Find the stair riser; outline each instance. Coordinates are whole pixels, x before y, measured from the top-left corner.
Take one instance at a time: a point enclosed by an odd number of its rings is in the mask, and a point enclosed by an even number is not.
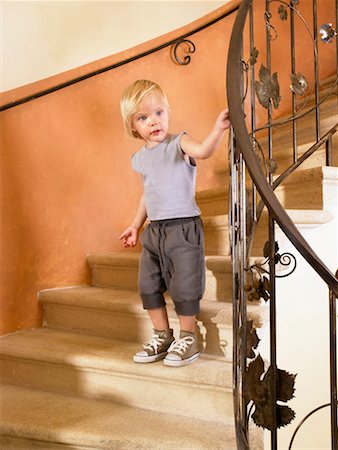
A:
[[[213,197],[207,198],[203,200],[198,200],[198,205],[201,211],[202,217],[202,221],[204,216],[205,217],[227,214],[228,210],[228,198],[226,194],[225,196],[219,197]]]
[[[99,266],[97,265],[92,268],[92,285],[98,287],[131,290],[137,291],[138,287],[137,285],[138,269],[134,268],[127,270],[125,268],[121,268],[110,266]],[[206,269],[206,285],[203,298],[208,300],[231,301],[232,278],[232,274],[228,272],[216,272]]]
[[[129,375],[124,372],[109,372],[87,368],[8,358],[2,358],[2,382],[8,384],[26,386],[37,389],[57,392],[100,400],[112,401],[126,405],[166,413],[170,413],[207,420],[231,424],[232,420],[232,391],[214,387],[207,388],[196,385],[176,381],[147,378]],[[181,369],[162,366],[164,370],[173,371]]]
[[[204,231],[205,229],[205,255],[230,255],[229,234],[229,230],[228,226],[225,226],[205,226]]]
[[[98,287],[110,287],[116,289],[127,289],[133,291],[138,291],[138,268],[132,267],[104,266],[96,265],[92,267],[92,285]]]
[[[138,342],[141,344],[148,340],[152,332],[151,325],[147,314],[129,314],[119,313],[101,310],[95,310],[58,304],[47,303],[44,307],[45,313],[45,326],[50,328],[69,331],[110,338],[130,342]],[[203,323],[198,320],[197,327],[197,332],[200,344],[206,354],[220,356],[225,356],[225,361],[232,362],[232,329],[224,325],[216,325],[212,323]],[[179,337],[179,324],[177,318],[170,318],[170,324],[174,331],[174,336]]]

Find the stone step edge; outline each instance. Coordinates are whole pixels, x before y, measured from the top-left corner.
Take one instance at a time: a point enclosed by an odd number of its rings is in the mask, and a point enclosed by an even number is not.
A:
[[[333,219],[333,212],[320,209],[286,209],[287,213],[292,220],[296,226],[307,225],[311,226],[325,224]],[[224,228],[228,228],[228,215],[219,215],[217,216],[211,216],[204,219],[206,228],[213,228],[217,229]],[[269,215],[268,212],[265,208],[262,213],[262,217]]]
[[[301,168],[288,177],[280,186],[278,186],[277,190],[283,188],[284,185],[291,185],[300,183],[298,177],[305,181],[310,181],[315,182],[314,178],[324,181],[334,182],[338,181],[338,167],[334,166],[323,166],[313,168],[301,169]],[[223,199],[226,197],[225,202],[228,194],[228,186],[224,187],[219,187],[205,190],[201,191],[197,191],[196,196],[197,201],[207,202],[211,199],[215,200],[218,199]],[[277,179],[279,175],[277,175],[273,178]]]
[[[308,225],[309,226],[314,226],[323,224],[327,223],[335,217],[331,211],[320,209],[287,209],[285,210],[295,225],[300,227]],[[228,228],[228,215],[224,214],[221,215],[206,217],[203,219],[206,229],[211,229],[219,230],[223,228]],[[262,213],[261,220],[267,218],[268,212],[265,207]]]
[[[292,159],[293,150],[292,143],[286,143],[279,141],[274,144],[273,151],[274,151],[273,158],[277,161],[277,165],[286,162],[290,165],[292,163],[291,159]],[[298,156],[300,157],[314,145],[317,141],[313,139],[307,139],[305,143],[298,144]],[[220,164],[215,170],[215,174],[222,177],[228,177],[229,170],[228,165],[224,164]],[[322,155],[325,150],[324,144],[315,151],[311,157],[320,154]],[[338,137],[338,132],[335,132],[332,137],[334,142]],[[265,146],[264,137],[260,141],[261,146],[264,147]],[[329,127],[323,135],[331,129],[333,127]],[[303,169],[301,164],[299,170],[306,170],[308,169]],[[277,168],[278,171],[278,165]]]
[[[102,449],[117,448],[122,443],[133,439],[136,448],[149,448],[156,443],[156,449],[164,448],[169,450],[175,441],[178,449],[182,441],[189,445],[189,438],[186,434],[186,428],[194,427],[193,442],[199,433],[199,440],[205,439],[206,446],[213,433],[218,432],[214,442],[221,441],[223,433],[232,436],[229,440],[234,444],[234,435],[233,426],[204,421],[200,419],[177,416],[173,414],[160,414],[156,412],[136,408],[111,402],[73,397],[68,395],[9,385],[5,385],[0,388],[3,412],[0,427],[0,435],[4,438],[12,438],[24,441],[32,442],[32,448],[36,444],[53,444],[60,444],[60,448],[70,448]],[[159,431],[166,427],[166,435],[162,432],[154,433],[154,427],[157,422]],[[144,427],[144,421],[153,425],[149,427]],[[50,404],[55,412],[50,414]],[[143,421],[139,420],[141,412]],[[166,444],[165,436],[169,438]]]
[[[137,269],[139,265],[139,261],[140,253],[130,252],[127,250],[124,252],[92,253],[86,255],[88,265],[91,267],[103,266],[127,270],[131,268]],[[206,265],[208,269],[219,272],[231,272],[231,256],[221,255],[215,255],[209,256],[208,254],[205,258]]]
[[[86,255],[87,262],[91,268],[104,267],[108,267],[115,268],[119,270],[138,269],[140,253],[125,251],[127,252],[90,253]],[[205,255],[205,261],[206,269],[214,272],[231,274],[232,270],[231,255]],[[254,256],[250,258],[250,264],[258,263],[262,261],[262,257],[258,256]]]
[[[81,308],[92,309],[128,315],[147,316],[147,312],[143,308],[138,294],[132,291],[127,291],[108,288],[100,288],[89,286],[86,287],[80,286],[72,289],[57,288],[40,291],[38,295],[40,302],[44,305],[52,304],[57,305],[70,306],[74,308]],[[232,304],[226,302],[203,300],[200,303],[201,310],[196,319],[204,324],[215,324],[221,326],[232,326]],[[249,320],[253,320],[253,323],[256,328],[262,327],[268,320],[267,311],[267,306],[259,303],[248,305],[248,312]],[[102,294],[117,294],[121,293],[122,296],[131,298],[134,302],[130,302],[123,301],[118,303],[112,299],[106,298],[102,299]],[[177,319],[174,306],[170,300],[167,304],[167,309],[170,320]]]
[[[0,340],[0,359],[13,361],[18,360],[34,363],[69,368],[78,371],[86,371],[102,373],[108,373],[113,376],[123,375],[123,378],[138,379],[145,379],[156,382],[190,387],[194,386],[198,389],[205,389],[218,392],[231,392],[231,364],[222,358],[209,355],[205,358],[203,354],[194,364],[178,368],[165,367],[161,362],[150,364],[137,364],[132,361],[132,357],[140,348],[140,344],[88,335],[82,335],[78,333],[62,331],[46,328],[26,330],[10,334]],[[49,334],[56,339],[71,338],[73,344],[81,338],[84,348],[90,348],[90,344],[96,343],[101,351],[104,346],[108,346],[112,353],[106,352],[106,356],[100,356],[88,354],[83,350],[71,359],[58,350],[54,343],[53,352],[43,346]],[[40,334],[38,338],[34,340],[35,344],[40,342],[40,347],[28,347],[30,336],[39,329]],[[113,344],[121,346],[125,350],[114,355]],[[219,378],[219,371],[225,371],[229,373],[229,381],[225,377]],[[208,372],[208,380],[204,379],[201,372]]]

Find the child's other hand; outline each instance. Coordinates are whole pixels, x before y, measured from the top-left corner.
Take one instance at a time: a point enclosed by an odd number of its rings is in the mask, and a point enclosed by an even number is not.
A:
[[[229,111],[230,110],[226,109],[220,113],[216,120],[215,126],[220,129],[223,130],[230,128],[231,124],[230,120],[229,119]]]
[[[130,226],[120,235],[119,239],[122,240],[123,245],[127,248],[129,247],[133,247],[136,245],[138,237],[138,228],[136,227]]]

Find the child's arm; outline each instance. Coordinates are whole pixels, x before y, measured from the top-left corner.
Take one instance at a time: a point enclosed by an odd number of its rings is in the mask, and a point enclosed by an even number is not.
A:
[[[135,246],[137,242],[139,231],[144,223],[147,216],[144,199],[144,195],[141,196],[138,206],[137,211],[131,225],[127,228],[124,231],[118,238],[122,240],[123,244],[126,248]]]
[[[224,131],[230,127],[229,112],[227,109],[220,113],[216,120],[215,124],[208,136],[201,142],[196,141],[186,134],[182,135],[180,143],[182,149],[184,153],[195,159],[205,159],[211,156],[221,141],[224,135]]]

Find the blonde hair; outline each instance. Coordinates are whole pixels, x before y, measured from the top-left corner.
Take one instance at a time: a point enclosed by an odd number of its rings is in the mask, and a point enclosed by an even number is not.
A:
[[[168,100],[165,93],[157,83],[147,80],[137,80],[125,89],[121,98],[120,104],[121,112],[127,134],[132,137],[141,138],[136,131],[132,129],[132,117],[135,112],[140,104],[146,97],[152,93],[157,92],[162,96],[165,106],[169,109],[169,105]]]

